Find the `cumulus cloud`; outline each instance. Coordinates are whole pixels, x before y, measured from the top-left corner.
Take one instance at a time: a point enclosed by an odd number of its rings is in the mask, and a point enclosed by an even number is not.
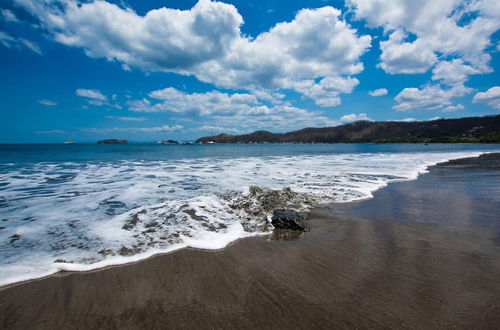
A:
[[[258,98],[260,100],[270,102],[274,104],[278,104],[283,102],[283,100],[282,99],[286,96],[282,93],[276,92],[272,92],[265,90],[259,89],[255,89],[251,91],[251,94]]]
[[[260,34],[254,39],[240,39],[234,45],[229,53],[221,60],[204,63],[198,76],[201,80],[214,83],[220,87],[235,88],[243,86],[254,86],[268,88],[293,88],[298,81],[318,78],[348,76],[356,74],[363,70],[363,64],[359,61],[359,57],[368,50],[371,44],[371,36],[357,36],[357,31],[352,28],[340,18],[340,11],[330,6],[316,9],[301,9],[291,22],[279,23],[267,32]]]
[[[451,61],[443,61],[436,65],[436,66],[432,71],[432,80],[439,80],[448,85],[452,85],[461,84],[465,83],[468,79],[470,75],[476,74],[480,74],[480,71],[468,65],[465,65],[462,59],[455,59]]]
[[[360,113],[362,114],[351,114],[345,115],[340,118],[340,121],[345,122],[350,122],[364,120],[372,120],[364,113]]]
[[[380,42],[380,48],[382,52],[380,58],[382,62],[378,65],[386,72],[392,74],[403,73],[408,74],[421,73],[425,72],[437,62],[437,57],[432,50],[428,49],[419,39],[413,42],[404,42],[407,35],[399,29],[390,34],[389,40]]]
[[[325,116],[319,111],[310,112],[300,108],[287,105],[276,105],[272,107],[257,107],[248,112],[241,112],[230,115],[217,115],[211,116],[208,125],[227,127],[232,127],[244,132],[253,131],[257,129],[264,129],[276,132],[290,131],[296,129],[301,129],[305,127],[314,127],[335,126],[341,123]]]
[[[342,93],[351,93],[354,87],[359,84],[359,80],[355,78],[328,77],[321,79],[318,84],[311,80],[303,80],[294,84],[292,88],[301,93],[305,96],[314,100],[317,105],[323,107],[331,107],[339,105],[341,102],[339,95]]]
[[[384,88],[379,88],[381,89],[377,89],[370,91],[369,90],[369,95],[374,97],[383,96],[388,94],[388,90]]]
[[[464,108],[465,107],[461,104],[457,104],[459,105],[452,105],[448,106],[443,109],[444,112],[452,112],[460,110],[463,110]]]
[[[395,98],[396,104],[393,108],[397,110],[426,109],[442,109],[446,111],[460,110],[460,106],[451,106],[452,98],[463,96],[471,90],[463,85],[471,75],[488,73],[492,71],[489,65],[492,44],[491,37],[500,27],[500,5],[495,0],[445,0],[441,1],[427,0],[416,1],[396,0],[348,0],[347,4],[358,19],[364,20],[369,27],[375,28],[382,27],[387,37],[380,42],[381,53],[379,67],[389,74],[407,74],[424,73],[432,68],[432,80],[436,82],[420,88],[405,88]]]
[[[208,118],[204,126],[225,127],[232,127],[240,131],[248,131],[254,129],[288,130],[308,126],[332,126],[339,123],[326,117],[319,111],[308,111],[291,105],[285,102],[269,106],[261,103],[255,95],[246,93],[235,93],[231,94],[214,91],[202,93],[187,93],[171,87],[150,92],[147,98],[127,102],[130,110],[138,112],[166,112],[183,114],[187,113],[199,115]]]
[[[403,122],[413,122],[418,121],[417,119],[410,117],[406,118],[403,119],[399,121]]]
[[[58,103],[54,101],[42,99],[43,100],[40,100],[36,101],[40,104],[47,106],[56,106]]]
[[[150,101],[149,99],[133,100],[127,102],[130,110],[140,112],[161,112],[184,113],[196,113],[201,115],[224,114],[230,114],[243,111],[250,111],[252,107],[259,103],[254,95],[246,93],[238,93],[230,94],[217,91],[212,91],[204,93],[186,93],[171,87],[160,90],[149,92],[148,96],[152,99],[158,100],[160,102]]]
[[[58,42],[70,46],[83,47],[88,56],[115,59],[126,65],[152,71],[181,71],[190,69],[202,62],[223,56],[234,40],[240,37],[239,26],[244,22],[235,7],[224,3],[201,0],[190,10],[179,10],[164,8],[149,11],[144,17],[139,15],[129,8],[123,9],[116,5],[105,1],[97,1],[84,3],[68,0],[42,1],[16,0],[14,1],[34,14]]]
[[[488,105],[496,109],[500,109],[500,86],[496,86],[489,89],[485,92],[478,92],[473,98],[473,103],[483,103]]]
[[[459,56],[466,62],[470,63],[473,68],[483,73],[492,71],[488,64],[491,57],[486,50],[491,44],[490,36],[500,28],[500,10],[497,0],[478,0],[474,1],[448,0],[437,1],[431,0],[414,1],[396,0],[348,0],[348,4],[357,18],[365,20],[369,27],[383,27],[390,39],[380,42],[382,52],[380,65],[387,73],[418,73],[425,72],[437,62],[438,57]]]
[[[421,88],[405,88],[395,97],[396,105],[392,108],[399,111],[406,111],[416,109],[440,109],[451,104],[451,98],[460,97],[465,95],[471,91],[470,89],[465,87],[462,85],[458,85],[444,90],[440,85],[426,85]]]
[[[42,52],[40,48],[36,43],[24,38],[15,37],[4,32],[0,30],[0,45],[10,49],[17,49],[19,50],[24,49],[28,49],[34,52],[39,55],[42,55]]]
[[[133,67],[148,71],[164,71],[196,76],[200,80],[220,87],[246,90],[293,89],[304,80],[329,79],[347,79],[363,70],[363,65],[358,58],[370,48],[372,38],[368,35],[358,36],[357,31],[342,19],[340,11],[332,7],[300,10],[292,21],[279,23],[269,30],[253,38],[243,36],[240,29],[243,19],[234,6],[217,1],[201,0],[190,10],[178,10],[163,8],[149,11],[143,17],[129,8],[125,8],[103,1],[80,3],[70,0],[58,0],[33,2],[29,0],[13,0],[39,19],[41,23],[55,40],[65,45],[83,48],[88,56],[119,61],[125,69]],[[338,96],[328,90],[329,86],[320,86],[315,89],[325,89],[318,98],[317,104],[328,106],[339,104]]]

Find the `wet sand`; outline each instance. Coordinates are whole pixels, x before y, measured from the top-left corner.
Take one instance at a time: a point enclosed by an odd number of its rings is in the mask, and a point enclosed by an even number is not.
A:
[[[500,322],[500,157],[496,155],[434,167],[415,181],[394,183],[375,193],[375,198],[364,201],[315,209],[308,217],[313,231],[298,236],[284,232],[273,237],[259,237],[241,240],[220,251],[205,251],[186,249],[140,262],[93,272],[62,274],[0,289],[0,329],[113,328],[326,328],[499,329]]]

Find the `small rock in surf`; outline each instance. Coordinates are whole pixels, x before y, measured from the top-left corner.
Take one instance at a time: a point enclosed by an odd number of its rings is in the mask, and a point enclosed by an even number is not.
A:
[[[278,210],[275,210],[273,214],[271,223],[275,228],[284,229],[288,229],[302,231],[310,231],[310,227],[309,225],[300,214],[292,210],[287,210],[282,209]]]

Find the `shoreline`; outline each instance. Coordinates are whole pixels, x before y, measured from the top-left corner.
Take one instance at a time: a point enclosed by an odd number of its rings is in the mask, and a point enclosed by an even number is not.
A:
[[[118,262],[114,263],[114,260],[107,260],[105,259],[95,264],[106,263],[110,264],[101,266],[98,265],[91,269],[81,270],[62,269],[50,274],[5,284],[0,284],[0,292],[15,286],[22,285],[36,281],[44,280],[53,276],[58,277],[67,276],[77,272],[82,274],[102,271],[113,268],[136,264],[158,256],[166,255],[188,249],[211,252],[215,252],[223,250],[241,240],[270,236],[272,232],[268,233],[258,232],[244,237],[240,237],[230,242],[222,248],[214,249],[209,249],[193,247],[183,244],[179,247],[173,246],[165,251],[157,250],[152,250],[136,255],[122,257],[117,255],[117,259],[122,258],[129,259],[135,257],[135,260]],[[389,182],[384,186],[380,187],[373,191],[371,196],[347,202],[337,202],[317,205],[308,211],[309,217],[317,211],[324,208],[330,208],[332,205],[341,209],[353,204],[367,201],[373,199],[373,194],[382,189],[386,189],[389,185],[401,182],[406,182],[418,180],[421,175],[428,173],[432,167],[446,166],[447,164],[458,163],[458,164],[470,162],[480,157],[491,155],[495,158],[496,156],[500,157],[500,153],[490,152],[481,152],[476,156],[454,159],[450,159],[446,161],[427,165],[425,169],[417,174],[416,178],[406,179],[395,179]],[[70,269],[72,264],[66,264]],[[92,266],[96,264],[83,265],[86,266]],[[143,257],[140,255],[147,255]]]
[[[309,215],[312,231],[291,239],[274,239],[270,237],[251,237],[237,240],[220,250],[205,250],[186,248],[135,262],[90,271],[61,273],[0,288],[0,328],[104,327],[109,328],[126,327],[225,328],[229,327],[322,328],[327,326],[369,328],[405,327],[414,328],[495,328],[500,322],[500,242],[500,221],[496,217],[500,204],[498,200],[488,200],[488,191],[497,187],[500,162],[499,155],[480,158],[449,162],[430,167],[428,172],[411,181],[395,182],[375,192],[373,198],[359,202],[335,204],[331,210],[327,206],[313,209]]]
[[[168,249],[163,250],[151,250],[136,255],[128,256],[116,256],[110,260],[106,259],[93,264],[85,265],[68,263],[64,265],[69,269],[61,269],[55,272],[43,276],[30,278],[5,284],[0,284],[0,292],[13,286],[25,284],[34,281],[43,280],[55,276],[65,276],[74,273],[85,273],[103,270],[110,268],[124,266],[144,261],[154,257],[168,254],[187,249],[191,249],[205,251],[219,251],[224,249],[240,240],[245,239],[271,235],[272,233],[267,233],[259,232],[240,237],[230,242],[221,248],[215,249],[209,249],[193,247],[179,242],[179,246],[172,246]],[[495,155],[498,153],[492,152],[478,152],[476,156],[464,158],[452,159],[443,162],[433,163],[426,166],[425,169],[419,171],[415,178],[405,179],[395,179],[371,192],[372,196],[366,197],[347,202],[339,202],[316,205],[306,213],[310,213],[317,209],[333,204],[341,207],[353,203],[357,203],[369,200],[373,198],[373,194],[382,189],[385,189],[388,185],[400,182],[404,182],[417,180],[422,175],[428,173],[430,168],[455,161],[474,159],[486,155]],[[75,270],[70,268],[89,267],[90,269]],[[131,260],[115,261],[122,258]]]

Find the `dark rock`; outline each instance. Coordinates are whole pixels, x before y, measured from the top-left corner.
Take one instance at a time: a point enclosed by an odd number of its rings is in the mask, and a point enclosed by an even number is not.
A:
[[[18,234],[15,234],[9,237],[10,239],[10,244],[14,243],[15,242],[21,238],[22,237]]]
[[[309,225],[300,214],[292,210],[287,210],[281,209],[279,210],[275,210],[272,217],[272,224],[275,228],[284,229],[288,229],[302,231],[310,231],[310,227]]]

